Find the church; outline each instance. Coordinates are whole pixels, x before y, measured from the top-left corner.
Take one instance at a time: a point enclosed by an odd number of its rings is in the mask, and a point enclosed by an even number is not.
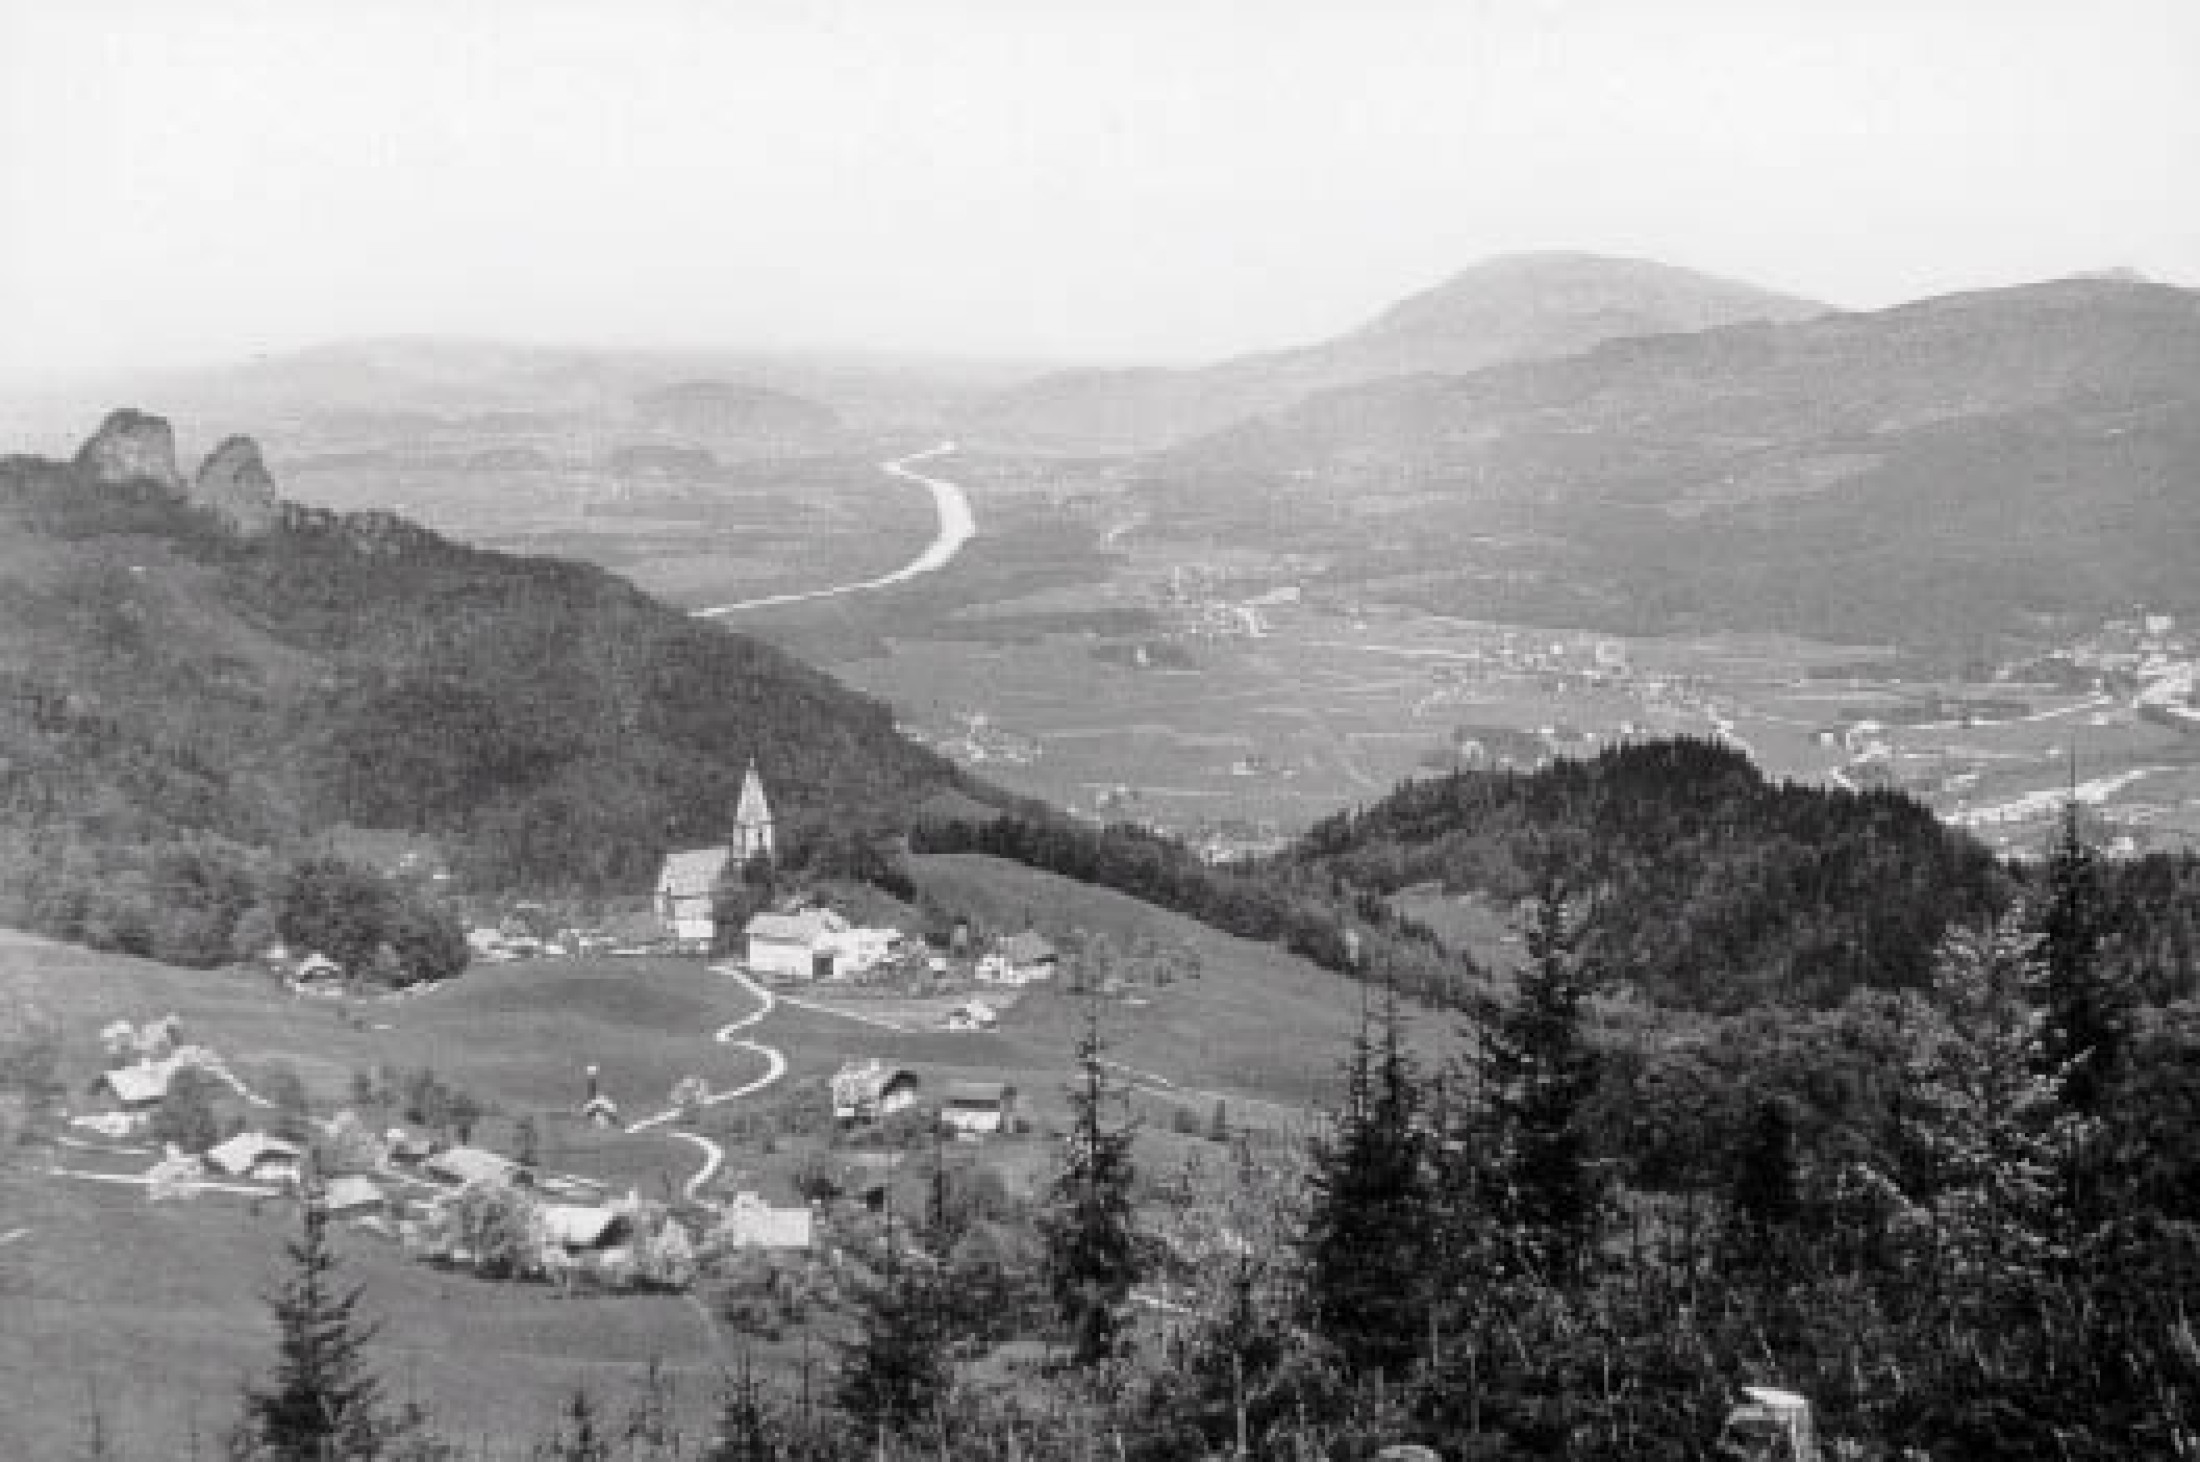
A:
[[[654,895],[656,913],[667,934],[682,948],[708,950],[716,931],[718,890],[730,871],[737,874],[753,857],[774,855],[773,819],[754,760],[747,767],[736,806],[731,842],[727,845],[669,853],[662,867]]]

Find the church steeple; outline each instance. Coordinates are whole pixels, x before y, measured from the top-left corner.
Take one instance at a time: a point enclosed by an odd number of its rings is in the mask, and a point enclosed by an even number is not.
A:
[[[773,820],[755,762],[752,757],[747,767],[737,803],[731,849],[735,862],[743,863],[760,854],[769,857],[773,852]]]

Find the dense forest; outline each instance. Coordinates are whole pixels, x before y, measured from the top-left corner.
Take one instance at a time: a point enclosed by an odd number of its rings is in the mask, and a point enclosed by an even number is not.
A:
[[[1338,814],[1316,825],[1281,861],[1282,868],[1334,877],[1353,889],[1387,895],[1425,883],[1513,902],[1532,892],[1539,867],[1554,860],[1571,869],[1586,904],[1583,957],[1641,996],[1670,1007],[1733,1013],[1767,1002],[1832,1007],[1858,989],[1917,990],[1930,983],[1937,946],[1947,930],[1994,917],[2038,875],[2022,865],[1999,865],[1982,846],[1900,792],[1828,789],[1767,780],[1741,752],[1710,741],[1681,739],[1623,745],[1586,760],[1560,760],[1534,772],[1468,771],[1403,784],[1370,807]],[[2159,856],[2106,864],[2103,893],[2114,935],[2106,952],[2157,1001],[2195,992],[2200,923],[2200,863],[2189,857]]]
[[[428,834],[460,886],[497,890],[633,892],[646,888],[666,850],[723,840],[747,761],[760,766],[789,854],[897,829],[926,795],[964,782],[950,764],[898,737],[888,710],[755,640],[702,624],[590,566],[471,550],[387,514],[341,515],[280,503],[258,531],[245,532],[174,487],[172,465],[153,462],[140,474],[94,471],[90,449],[76,461],[0,460],[0,920],[192,964],[227,957],[242,911],[271,900],[272,879],[345,825]],[[131,430],[167,441],[166,424],[133,414]]]

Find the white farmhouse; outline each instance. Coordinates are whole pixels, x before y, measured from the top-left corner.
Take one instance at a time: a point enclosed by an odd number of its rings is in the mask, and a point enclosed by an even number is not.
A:
[[[955,1081],[948,1084],[940,1114],[941,1121],[960,1136],[978,1138],[1006,1130],[1012,1125],[1016,1096],[1014,1087],[999,1082]]]
[[[839,937],[848,933],[848,922],[828,910],[808,910],[794,914],[760,913],[745,926],[746,964],[754,972],[794,979],[830,979],[837,971]]]

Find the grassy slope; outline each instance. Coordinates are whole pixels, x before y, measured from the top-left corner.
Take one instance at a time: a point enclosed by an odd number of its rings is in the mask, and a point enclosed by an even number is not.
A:
[[[1043,930],[1083,929],[1104,933],[1119,946],[1144,933],[1166,946],[1187,945],[1199,952],[1203,977],[1144,993],[1150,1004],[1106,1007],[1103,1029],[1116,1059],[1186,1085],[1294,1104],[1327,1101],[1359,1018],[1363,989],[1271,945],[1232,937],[1120,894],[980,855],[930,855],[912,859],[916,879],[946,905],[969,910],[997,927],[1035,926]],[[1042,987],[1018,1007],[1008,1024],[1016,1038],[1067,1052],[1083,1019],[1078,1001]],[[1454,1046],[1446,1018],[1424,1013],[1413,1018],[1415,1045],[1437,1060]]]
[[[546,1163],[654,1194],[695,1170],[695,1151],[662,1135],[631,1139],[586,1131],[567,1119],[588,1061],[601,1065],[606,1086],[635,1115],[653,1107],[677,1077],[694,1071],[725,1087],[759,1074],[756,1055],[709,1041],[710,1030],[754,1008],[737,984],[690,961],[559,963],[480,968],[446,989],[353,1007],[365,1030],[328,1002],[291,998],[257,975],[183,970],[0,933],[0,1000],[36,1008],[63,1022],[68,1084],[78,1094],[101,1064],[95,1033],[107,1020],[179,1013],[188,1039],[215,1047],[248,1080],[280,1063],[300,1071],[322,1110],[344,1101],[350,1072],[375,1061],[434,1069],[503,1109],[484,1136],[502,1146],[519,1112],[538,1115]],[[155,1206],[138,1190],[46,1177],[47,1154],[31,1148],[0,1161],[0,1233],[28,1226],[30,1235],[0,1251],[0,1457],[38,1459],[78,1455],[93,1382],[120,1456],[175,1456],[194,1417],[205,1442],[228,1417],[239,1380],[265,1371],[274,1339],[261,1297],[281,1273],[280,1250],[296,1224],[289,1206],[215,1195]],[[1359,1014],[1358,989],[1267,946],[1230,938],[1103,890],[977,856],[917,858],[918,881],[946,902],[997,923],[1102,930],[1120,942],[1140,933],[1199,949],[1205,974],[1103,1011],[1115,1057],[1185,1088],[1226,1092],[1233,1121],[1295,1126],[1293,1112],[1259,1105],[1325,1099]],[[491,1438],[513,1455],[546,1425],[562,1393],[584,1380],[602,1397],[623,1397],[647,1357],[662,1355],[699,1408],[717,1360],[696,1310],[677,1297],[558,1299],[540,1286],[490,1284],[411,1263],[384,1241],[346,1234],[346,1267],[386,1326],[377,1354],[394,1389],[414,1389],[455,1439]],[[1042,987],[1031,991],[998,1034],[896,1033],[785,1005],[744,1034],[783,1050],[792,1082],[823,1076],[848,1057],[874,1054],[917,1066],[930,1089],[960,1075],[1014,1081],[1044,1129],[1059,1124],[1070,1053],[1083,1016],[1078,1001]],[[800,1148],[728,1142],[727,1178],[781,1200]],[[1142,1092],[1141,1166],[1159,1174],[1208,1148],[1167,1130],[1168,1094]],[[1018,1187],[1041,1182],[1052,1158],[1045,1140],[984,1148]],[[1445,1029],[1425,1018],[1414,1034],[1431,1051],[1449,1043]],[[126,1172],[143,1163],[69,1155],[73,1163]],[[714,1111],[703,1130],[723,1130],[744,1102]],[[789,1342],[764,1349],[764,1363],[794,1364]],[[1204,1119],[1210,1097],[1181,1100]]]
[[[600,1061],[614,1090],[649,1106],[686,1070],[732,1085],[760,1070],[756,1057],[696,1037],[751,1007],[739,990],[691,965],[635,963],[585,974],[561,965],[483,969],[447,991],[357,1007],[378,1030],[353,1029],[328,1002],[288,998],[258,976],[181,970],[14,935],[0,935],[0,1001],[33,1006],[63,1022],[66,1078],[76,1092],[100,1066],[95,1032],[106,1020],[179,1013],[187,1039],[215,1047],[247,1081],[278,1063],[298,1070],[323,1106],[342,1100],[350,1071],[377,1060],[404,1067],[426,1064],[504,1109],[508,1119],[485,1125],[488,1141],[508,1141],[510,1116],[537,1111],[546,1162],[656,1195],[694,1170],[697,1153],[661,1135],[608,1142],[567,1120],[585,1062]],[[219,1195],[155,1206],[139,1190],[44,1177],[45,1155],[33,1150],[0,1161],[0,1233],[30,1227],[0,1258],[0,1454],[10,1459],[78,1456],[93,1382],[120,1457],[182,1456],[184,1431],[194,1417],[208,1446],[242,1378],[264,1372],[274,1348],[262,1296],[282,1273],[281,1246],[296,1230],[291,1208]],[[562,1301],[542,1287],[493,1284],[412,1264],[389,1243],[349,1234],[342,1239],[349,1276],[368,1288],[367,1309],[386,1323],[376,1354],[393,1388],[415,1388],[453,1438],[524,1438],[542,1430],[562,1395],[584,1380],[601,1396],[623,1395],[642,1361],[661,1355],[701,1408],[719,1360],[695,1310],[679,1297],[641,1296]],[[70,1166],[129,1172],[144,1165],[65,1154]],[[463,1376],[447,1363],[466,1356]]]

